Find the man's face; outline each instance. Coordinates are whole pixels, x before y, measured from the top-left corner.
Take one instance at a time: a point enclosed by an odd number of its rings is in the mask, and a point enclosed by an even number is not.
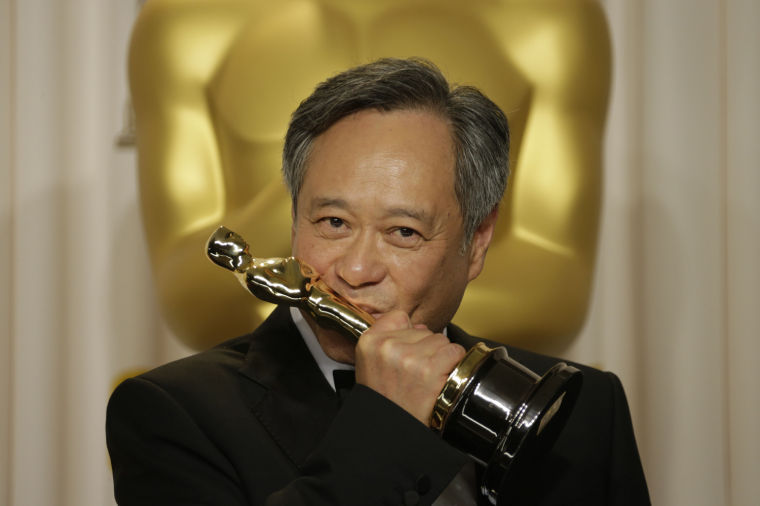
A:
[[[292,235],[293,255],[311,265],[332,289],[376,318],[393,309],[405,310],[414,324],[423,324],[434,331],[440,331],[455,314],[467,283],[479,273],[490,233],[483,247],[471,247],[462,255],[463,233],[462,219],[454,189],[455,154],[448,125],[436,115],[419,111],[397,111],[391,112],[363,111],[340,120],[315,140],[294,214]],[[332,356],[324,340],[338,338],[319,327],[316,333],[327,353]],[[473,244],[483,244],[483,231],[479,229]]]

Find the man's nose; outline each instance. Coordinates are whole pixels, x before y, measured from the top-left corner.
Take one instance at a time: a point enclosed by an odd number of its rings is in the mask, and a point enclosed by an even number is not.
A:
[[[346,249],[336,263],[336,274],[349,285],[355,288],[378,283],[382,280],[386,273],[386,267],[373,235],[369,233],[361,233],[347,245]]]

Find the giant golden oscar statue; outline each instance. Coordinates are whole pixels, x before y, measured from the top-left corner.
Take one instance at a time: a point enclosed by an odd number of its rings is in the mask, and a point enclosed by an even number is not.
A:
[[[601,142],[609,87],[610,53],[608,34],[601,8],[592,0],[285,0],[274,2],[259,0],[148,0],[135,26],[130,51],[129,75],[136,114],[141,202],[152,264],[164,316],[175,334],[188,345],[201,349],[254,328],[273,307],[246,294],[205,258],[202,245],[220,223],[256,240],[256,253],[262,257],[287,257],[290,253],[290,201],[280,177],[280,150],[290,114],[320,80],[348,67],[383,56],[422,56],[435,62],[453,82],[478,86],[507,113],[512,131],[512,175],[484,272],[470,285],[455,320],[472,334],[537,349],[560,345],[575,335],[585,319],[594,265],[601,187]]]

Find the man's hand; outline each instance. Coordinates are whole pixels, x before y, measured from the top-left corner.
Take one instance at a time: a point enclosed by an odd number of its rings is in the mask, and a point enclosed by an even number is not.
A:
[[[433,406],[449,375],[465,354],[464,348],[456,343],[451,343],[445,335],[433,333],[423,325],[413,326],[407,314],[402,311],[392,311],[379,318],[372,327],[361,336],[356,347],[356,376],[357,382],[368,386],[397,404],[423,423],[429,426]]]

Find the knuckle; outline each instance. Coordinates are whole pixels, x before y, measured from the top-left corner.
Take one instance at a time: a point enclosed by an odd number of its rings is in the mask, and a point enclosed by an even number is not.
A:
[[[465,348],[461,345],[457,343],[450,343],[450,345],[451,353],[457,356],[461,359],[466,353],[466,352]]]
[[[385,339],[378,344],[377,351],[378,356],[388,362],[397,361],[401,355],[400,343],[393,339]]]
[[[388,346],[388,336],[381,333],[368,331],[363,334],[358,341],[356,347],[356,353],[366,357],[371,357],[381,355]]]
[[[433,333],[432,338],[436,344],[437,344],[441,347],[444,347],[452,343],[450,341],[445,335],[438,333],[440,334],[434,334]]]
[[[448,343],[447,345],[442,347],[440,351],[444,356],[446,361],[452,365],[456,364],[458,362],[463,358],[466,353],[465,349],[460,345],[456,343]]]
[[[420,361],[418,356],[414,354],[410,353],[404,353],[400,358],[400,364],[401,368],[405,373],[410,374],[415,374],[420,368]]]
[[[395,330],[409,328],[410,324],[408,315],[400,310],[393,310],[383,315],[376,321],[374,326],[383,330]]]

